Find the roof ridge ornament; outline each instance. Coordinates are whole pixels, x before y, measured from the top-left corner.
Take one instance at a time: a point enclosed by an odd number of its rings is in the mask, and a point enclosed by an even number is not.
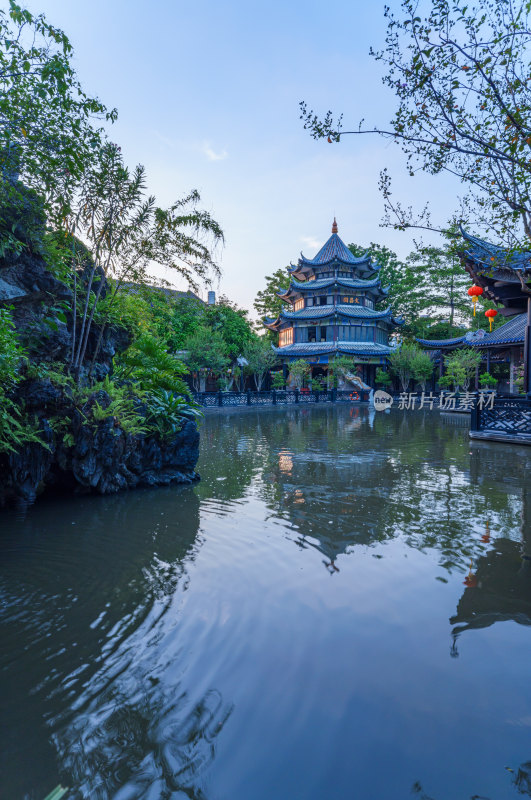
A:
[[[338,232],[338,227],[337,222],[335,216],[334,217],[334,218],[332,226],[332,234],[337,234]]]

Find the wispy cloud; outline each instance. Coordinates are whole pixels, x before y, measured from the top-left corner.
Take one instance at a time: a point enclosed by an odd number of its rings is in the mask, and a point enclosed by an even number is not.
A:
[[[202,148],[203,152],[207,157],[211,161],[220,161],[225,159],[228,157],[228,153],[226,150],[216,151],[212,148],[209,142],[204,142]]]
[[[152,134],[162,143],[169,147],[174,148],[176,144],[175,140],[169,138],[165,136],[155,129]]]
[[[319,249],[322,243],[313,237],[301,236],[301,241],[304,245],[310,249]]]

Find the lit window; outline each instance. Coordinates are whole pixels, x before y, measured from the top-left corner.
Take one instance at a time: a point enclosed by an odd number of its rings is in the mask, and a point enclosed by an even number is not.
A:
[[[279,346],[282,347],[293,343],[293,336],[294,328],[289,328],[284,330],[280,331],[279,336]]]

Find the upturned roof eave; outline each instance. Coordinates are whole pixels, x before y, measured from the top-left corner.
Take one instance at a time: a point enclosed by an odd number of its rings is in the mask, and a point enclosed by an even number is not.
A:
[[[349,318],[370,320],[393,319],[390,307],[381,311],[376,311],[363,306],[350,305],[342,307],[334,304],[321,306],[309,307],[291,312],[285,311],[281,311],[279,315],[280,319],[299,319],[324,318],[328,316],[343,316]]]

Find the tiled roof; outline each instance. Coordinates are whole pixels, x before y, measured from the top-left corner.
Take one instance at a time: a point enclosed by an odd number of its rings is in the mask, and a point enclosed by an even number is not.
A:
[[[515,316],[498,328],[477,339],[470,339],[470,332],[460,337],[442,340],[428,340],[417,338],[416,340],[421,346],[433,349],[445,349],[455,347],[462,345],[468,347],[477,347],[482,348],[500,344],[519,343],[524,341],[524,334],[526,323],[527,314],[523,313]]]
[[[354,256],[348,248],[340,238],[337,233],[333,233],[317,254],[313,259],[306,259],[302,253],[299,265],[303,265],[317,266],[329,263],[334,260],[353,265],[359,265],[366,264],[374,270],[380,269],[375,265],[371,265],[371,261],[370,256],[366,255],[359,257]]]
[[[482,265],[487,269],[498,269],[508,268],[520,271],[526,271],[531,270],[531,252],[527,251],[519,252],[515,252],[492,244],[469,234],[461,227],[461,233],[467,244],[467,248],[464,253],[472,260]]]
[[[481,348],[499,344],[519,343],[523,343],[527,314],[523,313],[515,316],[503,325],[487,334],[481,339],[476,342],[471,343],[472,346]]]
[[[368,356],[386,356],[393,352],[393,348],[375,343],[337,341],[339,342],[307,343],[301,343],[288,345],[281,347],[275,348],[276,353],[281,356],[296,355],[320,355],[334,353],[342,353],[354,355],[358,354]]]
[[[337,344],[338,351],[346,353],[373,355],[388,355],[395,349],[389,346],[374,343],[360,342],[343,342],[339,341]]]
[[[304,343],[292,344],[281,347],[274,348],[279,355],[299,355],[306,354],[313,355],[330,353],[335,351],[335,342],[326,342],[324,343]]]
[[[382,311],[378,311],[356,304],[349,305],[345,304],[331,305],[309,307],[292,312],[288,311],[282,311],[280,317],[284,319],[319,319],[337,314],[343,316],[354,318],[373,319],[381,319],[391,317],[391,310],[388,308]]]
[[[415,340],[422,346],[436,349],[440,348],[456,346],[461,343],[465,341],[465,334],[464,336],[440,340],[429,340],[418,338]]]
[[[375,278],[370,280],[357,279],[337,278],[333,277],[331,278],[318,279],[309,281],[298,281],[294,279],[291,280],[290,289],[303,290],[315,290],[335,285],[341,286],[346,288],[361,289],[380,288],[382,292],[387,293],[389,289],[381,289],[379,278]],[[279,292],[280,297],[287,294],[289,289],[284,292]]]

